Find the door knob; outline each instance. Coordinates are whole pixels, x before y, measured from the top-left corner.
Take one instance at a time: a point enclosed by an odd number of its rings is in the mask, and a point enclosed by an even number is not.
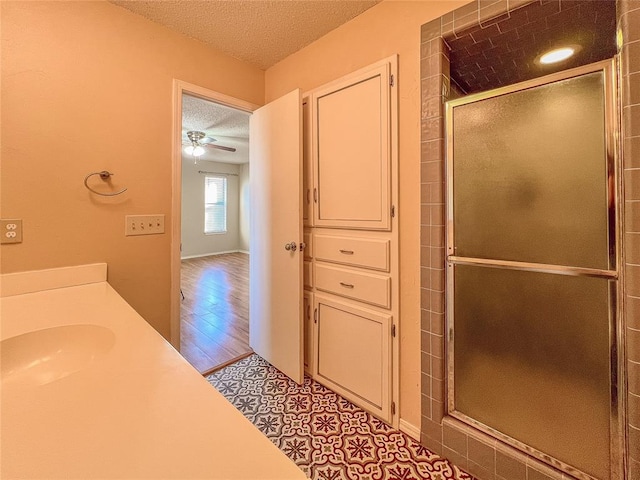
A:
[[[290,251],[294,251],[294,253],[297,249],[297,243],[295,242],[291,242],[286,244],[285,245],[285,250]]]

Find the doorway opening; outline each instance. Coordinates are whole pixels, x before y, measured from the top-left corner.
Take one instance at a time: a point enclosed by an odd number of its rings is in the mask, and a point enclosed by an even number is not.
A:
[[[180,315],[182,299],[181,277],[183,161],[182,156],[182,106],[184,94],[250,113],[251,153],[250,236],[257,241],[250,241],[250,313],[249,342],[251,349],[299,383],[303,382],[302,277],[302,248],[292,248],[302,242],[301,179],[302,175],[302,100],[300,91],[296,90],[261,107],[179,81],[174,81],[173,114],[171,253],[171,342],[175,348],[181,349],[181,326]],[[187,133],[187,147],[205,147],[188,137],[202,139],[206,134]]]
[[[254,106],[196,86],[176,82],[174,93],[174,127],[172,263],[172,300],[177,299],[172,305],[172,343],[192,365],[203,375],[252,353],[249,343],[249,146],[249,118]]]

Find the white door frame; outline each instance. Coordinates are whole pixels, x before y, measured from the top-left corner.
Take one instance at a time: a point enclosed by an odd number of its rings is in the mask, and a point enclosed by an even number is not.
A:
[[[179,80],[174,78],[173,87],[172,146],[172,181],[171,204],[171,223],[170,232],[171,236],[170,257],[171,276],[170,289],[170,343],[180,352],[180,289],[181,257],[180,253],[181,235],[182,170],[182,95],[186,94],[250,113],[257,109],[258,105],[215,91]]]

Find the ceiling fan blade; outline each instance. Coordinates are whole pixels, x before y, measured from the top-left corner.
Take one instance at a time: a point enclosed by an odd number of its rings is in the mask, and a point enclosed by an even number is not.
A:
[[[232,147],[229,147],[221,145],[204,143],[200,145],[206,147],[211,148],[218,149],[231,152],[236,152],[236,148]]]

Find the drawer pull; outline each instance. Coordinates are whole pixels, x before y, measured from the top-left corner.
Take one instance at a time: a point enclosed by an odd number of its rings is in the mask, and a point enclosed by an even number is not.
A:
[[[350,250],[339,249],[340,253],[347,255],[353,255],[354,253],[354,251]]]
[[[354,285],[352,284],[341,282],[340,281],[340,285],[346,288],[350,288],[350,289],[354,288]]]

